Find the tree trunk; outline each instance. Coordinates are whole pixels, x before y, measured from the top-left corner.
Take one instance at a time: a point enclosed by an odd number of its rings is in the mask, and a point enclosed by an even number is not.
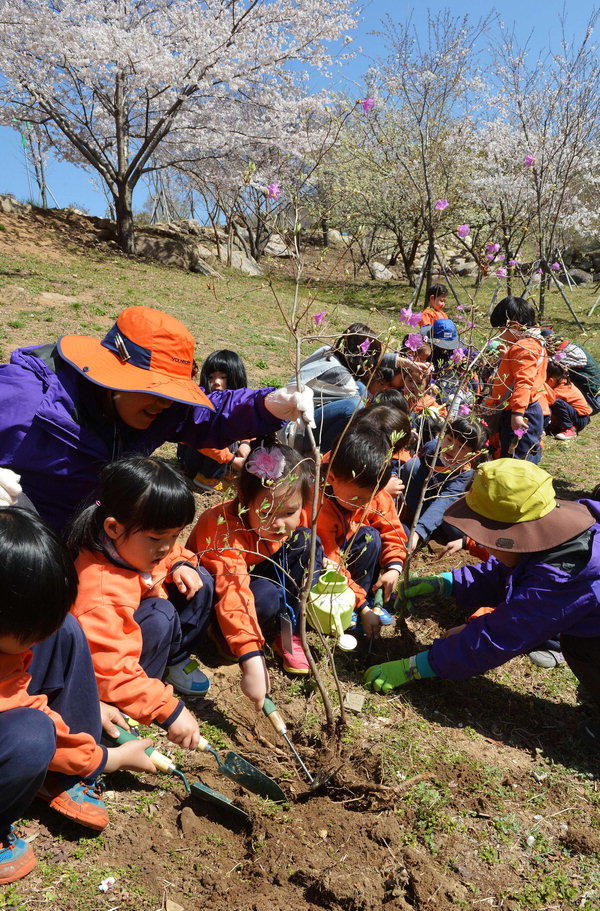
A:
[[[321,221],[321,225],[322,239],[323,245],[326,249],[329,245],[329,225],[328,220],[325,216]]]
[[[118,188],[118,194],[114,196],[115,209],[116,213],[117,235],[118,243],[122,251],[130,255],[135,255],[135,244],[134,223],[132,205],[132,188],[127,184]]]

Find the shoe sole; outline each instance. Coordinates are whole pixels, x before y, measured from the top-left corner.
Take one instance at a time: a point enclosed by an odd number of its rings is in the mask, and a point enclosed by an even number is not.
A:
[[[37,859],[32,850],[23,858],[23,863],[12,875],[4,875],[0,874],[0,885],[6,885],[19,880],[26,876],[33,870],[37,863]]]
[[[89,829],[101,832],[107,827],[109,820],[107,813],[96,820],[90,819],[83,814],[79,814],[72,808],[77,805],[70,801],[62,801],[59,796],[52,797],[41,792],[38,792],[37,796],[59,814]]]

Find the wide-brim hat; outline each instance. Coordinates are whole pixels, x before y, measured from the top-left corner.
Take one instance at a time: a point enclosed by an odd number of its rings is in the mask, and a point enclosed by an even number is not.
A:
[[[458,348],[461,343],[458,334],[457,328],[454,322],[447,318],[441,318],[436,320],[429,326],[421,327],[420,332],[434,345],[440,348],[452,350]]]
[[[146,393],[182,403],[213,408],[212,403],[192,378],[194,359],[194,338],[179,320],[161,311],[141,306],[133,306],[122,311],[104,339],[78,335],[65,335],[57,342],[60,356],[90,381],[108,389],[129,392]]]
[[[443,519],[485,547],[517,553],[524,553],[549,550],[575,537],[593,526],[597,522],[585,505],[575,501],[560,500],[556,498],[550,475],[531,462],[513,459],[499,459],[484,464],[477,469],[471,489],[445,510]]]

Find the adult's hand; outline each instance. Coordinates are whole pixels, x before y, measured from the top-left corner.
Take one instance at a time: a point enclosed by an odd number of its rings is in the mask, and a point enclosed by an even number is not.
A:
[[[313,428],[317,427],[314,421],[314,398],[312,389],[305,386],[303,390],[298,392],[297,383],[293,382],[284,387],[268,394],[264,401],[265,406],[269,412],[279,419],[287,421],[301,420]]]

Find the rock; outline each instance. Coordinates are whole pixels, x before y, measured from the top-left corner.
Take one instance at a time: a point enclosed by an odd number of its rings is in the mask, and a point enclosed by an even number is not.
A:
[[[191,270],[198,258],[194,253],[191,245],[180,239],[138,233],[136,237],[136,252],[138,256],[144,256],[166,265],[172,265],[185,270]]]
[[[569,270],[568,274],[572,282],[578,285],[582,284],[593,283],[593,276],[588,272],[578,268],[574,268]]]
[[[264,249],[264,254],[266,255],[278,257],[288,257],[292,255],[292,252],[281,236],[277,234],[273,234]]]
[[[375,279],[381,281],[390,281],[394,279],[394,275],[387,267],[382,264],[378,262],[371,262],[370,267]]]
[[[344,245],[346,242],[342,234],[338,230],[334,229],[328,229],[328,246],[337,246]]]
[[[257,276],[262,275],[262,268],[253,258],[245,255],[239,251],[233,250],[231,256],[231,267],[238,270],[243,274],[253,276]],[[222,262],[227,263],[227,251],[224,249],[220,251],[220,258]]]
[[[41,292],[38,299],[40,303],[51,304],[72,303],[77,302],[78,298],[76,297],[63,295],[58,293],[48,292]]]
[[[214,269],[207,263],[203,259],[197,258],[191,268],[191,271],[204,275],[221,279],[224,277],[218,271]]]
[[[7,214],[12,214],[23,211],[23,205],[11,196],[8,195],[4,196],[0,196],[0,212]]]

